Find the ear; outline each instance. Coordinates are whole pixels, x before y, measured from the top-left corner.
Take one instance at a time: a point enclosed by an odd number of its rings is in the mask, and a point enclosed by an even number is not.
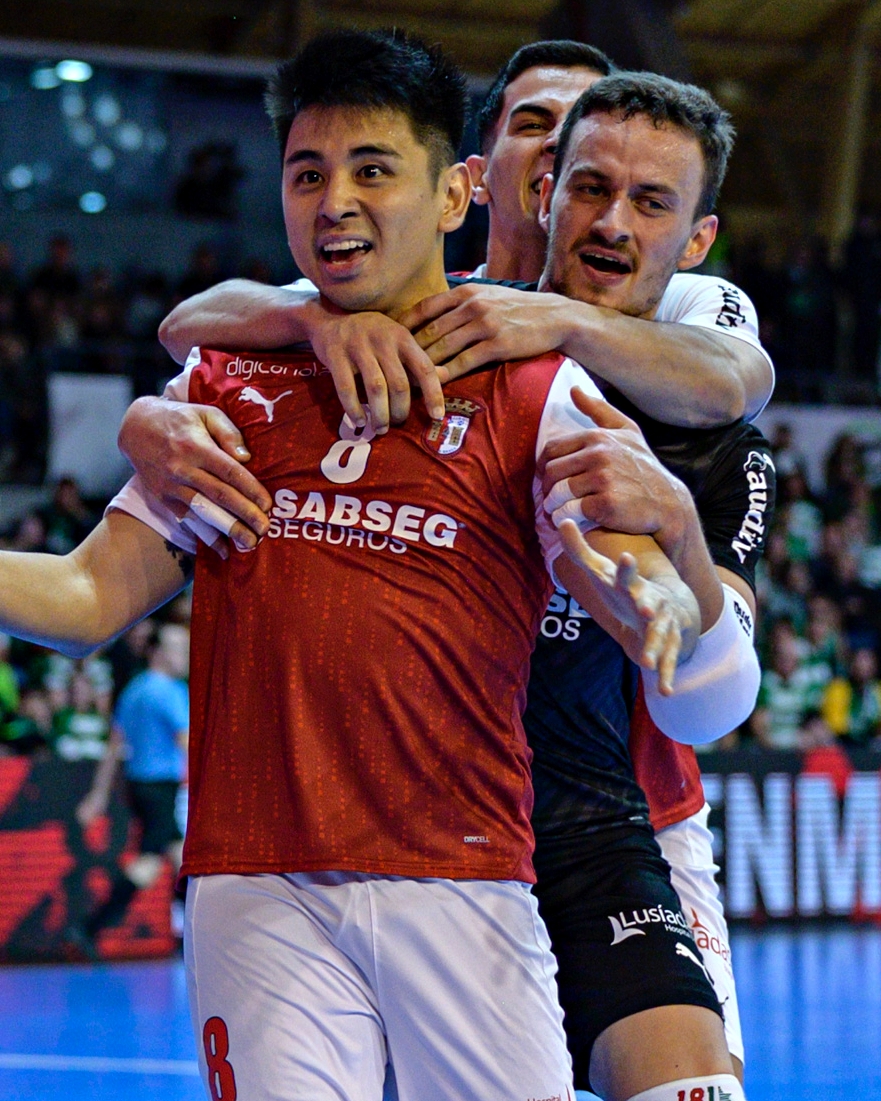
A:
[[[444,195],[438,229],[442,233],[449,233],[459,228],[464,221],[472,196],[471,176],[465,163],[460,162],[445,170],[438,185],[443,188]]]
[[[487,158],[481,155],[473,154],[466,158],[467,167],[471,177],[473,192],[473,200],[476,205],[487,205],[491,198],[486,176],[487,164]]]
[[[685,248],[677,264],[677,270],[684,271],[698,266],[704,261],[715,239],[718,227],[718,217],[714,215],[709,215],[696,222]]]
[[[554,176],[550,173],[546,173],[542,180],[540,190],[540,204],[538,214],[538,222],[542,229],[547,233],[549,232],[550,220],[550,210],[552,197],[555,185]]]

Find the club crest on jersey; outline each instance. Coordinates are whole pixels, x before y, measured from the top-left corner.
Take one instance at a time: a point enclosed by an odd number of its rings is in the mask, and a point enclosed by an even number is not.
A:
[[[479,404],[468,399],[455,397],[445,399],[445,414],[442,420],[433,422],[425,432],[423,438],[426,446],[440,456],[448,457],[458,452],[461,448],[472,419],[482,408]]]

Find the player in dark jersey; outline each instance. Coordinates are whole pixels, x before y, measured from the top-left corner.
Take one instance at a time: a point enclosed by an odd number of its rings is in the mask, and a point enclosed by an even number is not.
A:
[[[560,982],[578,1083],[585,1083],[588,1070],[602,1095],[628,1096],[627,1084],[617,1093],[628,1052],[645,1047],[651,1006],[701,1005],[697,971],[703,966],[675,920],[661,920],[679,909],[664,884],[665,874],[647,844],[647,807],[634,779],[628,748],[629,716],[626,669],[593,625],[580,619],[565,597],[559,596],[544,624],[533,664],[527,724],[535,754],[537,862],[543,909],[561,965]],[[743,425],[702,435],[655,424],[647,436],[659,444],[697,494],[705,529],[714,531],[716,560],[734,582],[752,584],[751,572],[764,525],[760,514],[773,502],[773,472],[761,434]],[[593,288],[589,259],[583,283],[580,266],[566,272],[567,247],[576,239],[579,258],[587,254],[616,258],[608,242],[616,231],[628,262],[626,216],[608,215],[600,232],[591,238],[589,215],[566,226],[548,256],[551,288],[603,303],[602,270]],[[604,523],[625,515],[634,523],[642,510],[645,523],[663,514],[645,465],[625,482],[639,490],[612,501],[593,453],[592,479],[582,479],[578,492],[591,494],[589,514]],[[605,212],[619,196],[615,161],[603,160],[603,144],[582,141],[573,157],[584,206]],[[680,1006],[673,1017],[655,1014],[654,1046],[676,1051],[690,1022]],[[664,89],[640,87],[622,77],[622,96],[636,112],[648,114],[647,97]],[[606,99],[585,97],[588,131],[593,110],[618,118],[620,104],[610,91]],[[566,461],[549,463],[548,478],[578,478],[579,466]],[[585,668],[592,670],[591,686],[601,685],[601,700],[589,699],[581,687]],[[630,181],[656,179],[640,161]],[[651,188],[636,187],[634,206],[652,199]],[[619,491],[625,466],[611,464]],[[570,219],[580,206],[563,195]],[[615,670],[625,675],[622,694],[608,687],[622,682]],[[578,734],[593,729],[595,737],[581,741]],[[667,1097],[661,1087],[646,1096]],[[665,1020],[680,1022],[665,1032]],[[627,434],[624,419],[615,427]],[[553,267],[562,250],[563,263]]]
[[[596,530],[586,540],[613,553],[596,561],[577,532],[565,536],[575,562],[557,554],[536,481],[537,448],[550,424],[583,424],[566,395],[580,373],[557,354],[459,381],[441,422],[413,421],[384,440],[338,416],[329,380],[312,354],[260,357],[217,352],[201,355],[188,384],[197,400],[213,400],[239,419],[274,494],[276,526],[255,555],[200,556],[194,608],[192,823],[184,860],[196,877],[188,897],[187,968],[205,1078],[215,1094],[263,1094],[267,1086],[312,1097],[377,1098],[387,1055],[394,1065],[403,1099],[567,1094],[563,1033],[549,990],[553,970],[521,880],[528,877],[528,783],[518,721],[524,667],[545,594],[535,527],[560,577],[608,625],[618,615],[621,643],[662,672],[682,644],[688,677],[718,634],[720,588],[688,507],[682,561],[700,599],[687,591],[652,543]],[[460,166],[449,164],[456,111],[446,125],[406,112],[400,96],[376,100],[377,60],[397,46],[395,75],[419,89],[422,108],[438,105],[442,89],[425,84],[425,52],[400,57],[401,37],[342,33],[313,42],[275,84],[276,117],[284,150],[285,218],[297,262],[339,308],[396,312],[443,286],[443,233],[462,219],[468,192]],[[188,574],[191,540],[167,514],[148,518],[132,485],[86,543],[66,557],[0,554],[0,622],[23,635],[87,650],[180,589]],[[643,580],[618,548],[637,550],[656,581]],[[444,65],[445,94],[462,91],[459,79]],[[351,674],[357,651],[371,664],[369,673]],[[667,704],[689,706],[690,693],[678,691]],[[329,98],[306,98],[337,78]],[[457,796],[457,761],[468,798]],[[357,61],[372,79],[356,84]]]
[[[621,797],[621,810],[627,807],[628,795],[642,805],[641,795],[633,782],[633,762],[638,780],[649,793],[650,816],[674,870],[674,882],[725,1007],[725,1035],[739,1070],[743,1050],[724,919],[715,883],[706,808],[694,752],[648,734],[641,703],[638,699],[629,745],[609,737],[609,713],[599,710],[602,726],[594,722],[596,755],[590,763],[580,756],[587,793],[581,803],[577,788],[568,793],[574,823],[591,814],[591,794],[610,822],[615,816],[614,792]],[[473,310],[459,290],[417,308],[416,324],[440,315],[440,327],[420,341],[439,362],[452,354],[461,364],[480,357],[521,334],[560,344],[592,367],[599,356],[598,373],[606,378],[609,365],[629,351],[631,372],[644,377],[645,387],[638,399],[643,409],[659,408],[657,386],[666,386],[668,394],[677,390],[676,374],[655,379],[631,347],[610,342],[601,327],[591,326],[590,305],[573,319],[550,298],[546,310],[528,309],[521,297],[500,292],[497,307],[475,294]],[[501,157],[517,179],[530,182],[541,174],[540,151],[548,164],[559,135],[561,87],[551,67],[543,83],[541,64],[578,65],[576,58],[555,52],[554,43],[540,43],[518,52],[488,97],[483,116],[483,157],[478,159],[478,172],[489,174],[484,200],[490,204],[490,244],[495,224],[518,218],[517,197],[525,191],[502,179],[496,159]],[[723,354],[726,346],[749,353],[742,341],[752,341],[758,353],[755,313],[736,287],[712,278],[674,273],[653,313],[654,322],[675,322],[685,348],[695,325],[713,332],[716,349]],[[642,997],[677,1002],[675,986],[658,984],[655,973],[642,970],[643,984],[621,982],[628,974],[641,973],[624,965],[614,970],[615,983],[584,985],[584,1015],[605,1002],[609,1013],[601,1020],[623,1022],[603,1036],[599,1049],[605,1049],[616,1034],[623,1035],[622,1049],[634,1042],[644,1050],[647,1027],[634,1032],[627,1023],[628,997],[635,1012]],[[766,473],[740,470],[744,505],[730,538],[751,547],[763,534],[762,512],[772,503],[773,469]],[[536,656],[530,698],[536,697],[540,664],[547,652],[587,626],[566,597],[557,594],[544,624]],[[575,679],[556,676],[557,721],[564,733],[578,725],[566,711],[567,685],[577,694],[579,661],[557,668]],[[576,1060],[585,1068],[597,1017],[576,1026],[574,1008],[570,1001],[567,1016],[581,1054]],[[490,249],[486,274],[512,277],[531,273],[521,266],[505,269],[505,248],[500,252]],[[582,287],[568,291],[583,302],[616,305],[600,287]],[[673,1051],[685,1032],[677,1028],[670,1043],[658,1033],[658,1049]],[[583,322],[583,351],[577,352],[570,329]],[[561,970],[561,984],[579,981],[565,965]],[[620,492],[624,467],[618,466],[614,486]],[[654,355],[646,337],[645,358],[655,365]],[[618,513],[634,517],[634,500]],[[537,752],[539,787],[542,779],[542,752]],[[686,358],[681,365],[686,378],[693,368]],[[568,927],[565,933],[572,944],[578,932]],[[625,322],[638,331],[640,320],[628,318]],[[660,325],[662,340],[670,334],[669,325]],[[672,419],[669,402],[661,417]],[[636,1015],[631,1023],[639,1030],[642,1019]],[[692,391],[685,399],[693,404],[697,397]],[[614,1055],[603,1061],[614,1069]],[[691,351],[707,346],[696,340]],[[609,680],[600,674],[596,679],[605,686]],[[550,742],[544,749],[555,760]],[[724,568],[729,559],[720,556],[719,563]],[[634,938],[627,943],[631,948],[641,940]],[[590,997],[602,989],[601,999]],[[737,559],[729,545],[728,557]],[[598,638],[598,648],[609,644]]]
[[[649,808],[634,775],[634,757],[647,770],[655,766],[674,783],[670,805],[682,800],[682,777],[661,754],[652,759],[658,736],[647,734],[635,676],[618,648],[572,606],[571,598],[556,595],[545,618],[534,655],[525,723],[534,758],[537,893],[560,965],[558,979],[576,1071],[576,1084],[585,1083],[590,1069],[596,1089],[605,1095],[610,1081],[615,1081],[645,1012],[653,1007],[702,1004],[696,945],[707,955],[713,951],[701,922],[689,932],[675,922],[647,921],[662,908],[679,913],[679,899],[670,893],[667,866],[661,866],[649,826]],[[714,430],[684,430],[653,422],[631,409],[659,457],[692,490],[714,561],[753,588],[755,566],[763,541],[753,526],[773,507],[774,470],[767,443],[757,430],[746,423]],[[657,486],[641,467],[642,505],[632,493],[600,502],[600,490],[589,507],[614,524],[616,514],[631,517],[658,506],[651,496]],[[600,460],[620,473],[620,464],[606,453],[591,469],[601,485]],[[690,874],[691,851],[681,856],[679,876]],[[675,1048],[682,1038],[665,1034],[661,1026],[658,1036]],[[585,685],[601,685],[599,700]],[[643,750],[634,749],[634,737],[644,738]],[[732,1010],[726,994],[722,1012]]]

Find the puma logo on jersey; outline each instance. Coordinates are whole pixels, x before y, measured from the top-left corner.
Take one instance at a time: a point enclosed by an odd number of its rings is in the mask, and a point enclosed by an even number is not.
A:
[[[708,970],[702,960],[684,944],[677,942],[676,947],[676,954],[688,958],[698,967],[702,970],[711,986],[713,985],[712,978]]]
[[[637,935],[646,935],[644,930],[630,927],[625,929],[616,917],[610,915],[609,919],[612,925],[613,931],[613,935],[612,946],[619,944],[628,938]]]
[[[283,397],[288,396],[294,392],[291,390],[284,392],[273,400],[266,397],[253,387],[245,386],[238,395],[238,400],[252,403],[263,407],[267,414],[268,423],[272,423],[274,416],[274,407]]]

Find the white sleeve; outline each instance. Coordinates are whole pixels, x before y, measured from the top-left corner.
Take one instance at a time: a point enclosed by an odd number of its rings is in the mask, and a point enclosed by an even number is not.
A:
[[[576,408],[571,399],[571,389],[576,386],[592,397],[602,397],[594,382],[583,368],[570,359],[565,359],[561,364],[549,389],[539,426],[536,444],[536,461],[540,458],[546,445],[552,441],[592,427],[595,423]],[[545,500],[540,477],[536,474],[533,483],[533,496],[535,504],[536,527],[546,565],[555,585],[557,581],[552,564],[563,551],[562,542],[552,519],[545,507]],[[583,532],[590,530],[597,525],[581,517],[576,519]]]
[[[302,293],[310,293],[317,294],[319,289],[309,280],[305,278],[301,278],[290,284],[283,285],[281,289]]]
[[[773,387],[773,362],[760,342],[757,313],[752,302],[740,288],[725,279],[704,275],[682,272],[673,275],[659,304],[654,320],[664,322],[693,325],[742,340],[759,350],[770,366],[772,373],[772,384],[762,408],[770,398]]]
[[[659,728],[673,740],[686,744],[705,744],[724,736],[745,721],[754,710],[761,679],[760,667],[753,643],[753,619],[749,609],[738,592],[723,582],[724,606],[719,620],[700,636],[694,652],[676,671],[672,696],[660,695],[657,672],[642,670],[646,703],[651,717]]]
[[[200,347],[193,347],[190,352],[180,373],[171,379],[166,385],[162,395],[165,399],[183,402],[189,401],[189,389],[190,377],[193,370],[201,361],[201,351]]]
[[[105,510],[105,515],[114,509],[125,512],[146,524],[169,542],[188,553],[195,554],[198,544],[195,536],[188,526],[190,522],[182,523],[166,508],[147,493],[138,475],[134,475],[110,502]]]

